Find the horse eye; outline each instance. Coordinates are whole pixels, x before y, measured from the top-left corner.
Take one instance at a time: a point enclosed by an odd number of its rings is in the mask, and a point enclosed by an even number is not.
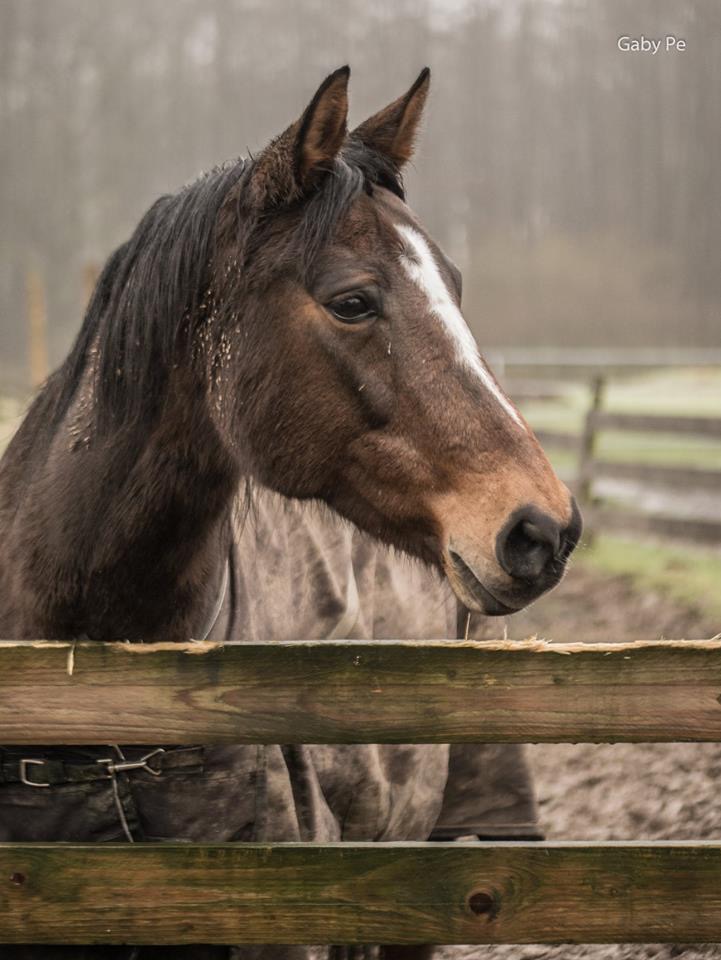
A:
[[[349,324],[356,323],[369,318],[375,315],[375,309],[365,296],[358,294],[351,295],[330,303],[328,308],[339,321]]]

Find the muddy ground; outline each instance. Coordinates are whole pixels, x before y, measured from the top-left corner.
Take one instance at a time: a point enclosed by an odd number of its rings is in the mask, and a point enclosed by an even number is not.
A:
[[[721,744],[664,744],[572,745],[530,745],[527,750],[534,774],[542,824],[548,840],[668,840],[721,839]],[[600,641],[666,638],[706,638],[721,632],[721,623],[713,622],[698,609],[686,609],[656,593],[638,593],[624,577],[601,577],[577,564],[557,592],[507,623],[509,636],[517,638],[533,634],[559,641]],[[721,958],[721,945],[587,945],[559,946],[448,947],[437,951],[439,960],[577,960],[621,960],[683,957],[692,960]]]

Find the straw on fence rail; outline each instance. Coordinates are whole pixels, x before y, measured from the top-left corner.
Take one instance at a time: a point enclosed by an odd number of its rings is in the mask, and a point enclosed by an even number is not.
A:
[[[17,744],[106,743],[331,743],[675,741],[688,740],[721,741],[721,643],[715,641],[588,645],[584,644],[421,642],[383,642],[255,643],[224,646],[213,644],[0,643],[0,742]]]

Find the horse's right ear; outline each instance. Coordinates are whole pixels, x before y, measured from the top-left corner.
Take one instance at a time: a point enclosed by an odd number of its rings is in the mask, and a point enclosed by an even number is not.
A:
[[[263,206],[271,206],[291,201],[313,189],[333,168],[334,161],[346,137],[347,129],[349,66],[344,66],[330,74],[323,82],[300,118],[267,146],[257,158],[251,177],[251,190],[256,201]]]

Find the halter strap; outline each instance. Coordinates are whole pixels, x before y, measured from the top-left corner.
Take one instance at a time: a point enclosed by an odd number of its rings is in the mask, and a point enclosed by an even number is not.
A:
[[[226,557],[221,585],[216,601],[209,615],[208,619],[204,628],[196,639],[198,641],[205,641],[211,633],[217,622],[221,612],[226,597],[229,579],[229,559]]]

